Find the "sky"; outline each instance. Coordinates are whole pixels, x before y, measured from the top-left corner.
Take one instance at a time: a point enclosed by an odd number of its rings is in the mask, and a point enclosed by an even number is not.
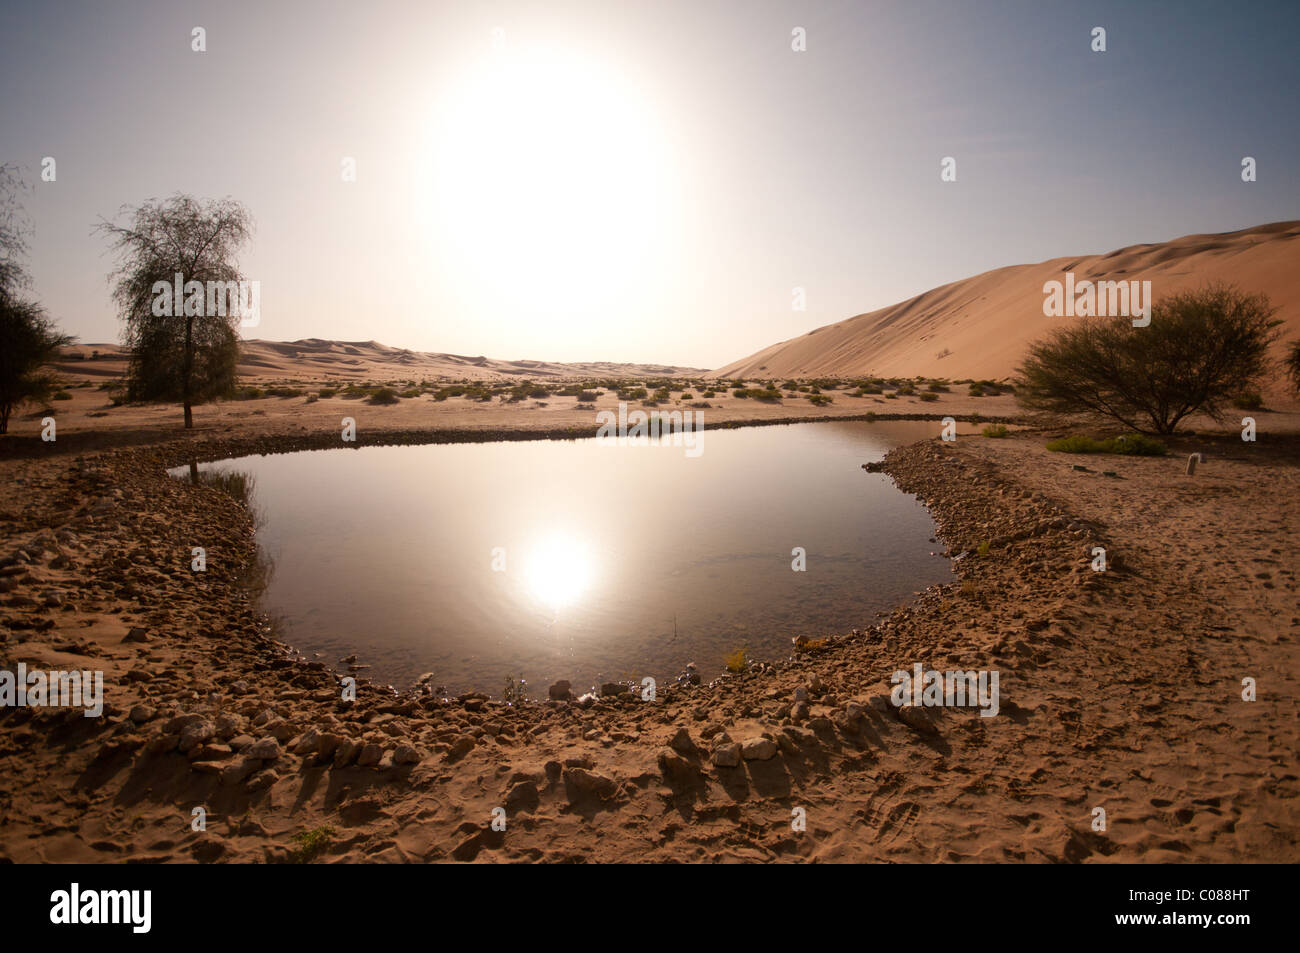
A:
[[[1299,3],[1097,2],[672,0],[567,2],[5,2],[0,13],[0,159],[25,170],[33,293],[63,330],[87,343],[119,340],[121,326],[109,294],[113,260],[94,223],[173,192],[241,201],[257,224],[238,266],[261,287],[261,323],[244,336],[278,340],[325,338],[507,359],[649,362],[715,368],[776,342],[991,268],[1300,218]],[[1241,181],[1242,157],[1256,158],[1257,182]],[[955,158],[956,181],[941,181],[943,158]],[[40,180],[44,158],[55,158],[55,181]],[[1105,28],[1106,52],[1092,51],[1096,26]],[[193,50],[195,27],[204,29],[205,51]]]

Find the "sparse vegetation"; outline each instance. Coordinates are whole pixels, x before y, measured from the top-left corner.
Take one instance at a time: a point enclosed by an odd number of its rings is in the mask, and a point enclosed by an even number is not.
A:
[[[1008,428],[1002,424],[990,424],[983,427],[982,432],[983,436],[989,438],[1005,438],[1008,434]]]
[[[1017,387],[1017,398],[1026,408],[1057,414],[1084,414],[1113,420],[1141,433],[1170,434],[1189,415],[1200,412],[1218,420],[1233,397],[1254,390],[1269,369],[1268,350],[1282,332],[1266,296],[1246,294],[1228,285],[1213,285],[1160,300],[1153,306],[1149,326],[1133,327],[1131,318],[1084,319],[1032,345],[1020,371],[1023,383]]]
[[[302,864],[311,863],[328,847],[332,840],[334,833],[334,829],[328,825],[298,832],[292,838],[296,845],[295,849],[290,852],[289,863]]]
[[[1112,454],[1146,456],[1160,456],[1168,454],[1168,448],[1160,441],[1139,433],[1133,433],[1105,439],[1097,439],[1083,435],[1073,435],[1048,441],[1046,447],[1049,451],[1073,454]]]

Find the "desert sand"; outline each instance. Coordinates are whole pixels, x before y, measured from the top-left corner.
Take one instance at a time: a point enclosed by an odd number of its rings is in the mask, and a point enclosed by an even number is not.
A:
[[[936,288],[898,304],[831,324],[737,360],[713,372],[720,377],[901,376],[1000,379],[1013,375],[1029,344],[1066,319],[1044,317],[1044,283],[1071,271],[1078,280],[1149,280],[1155,299],[1212,281],[1231,282],[1252,293],[1267,293],[1285,326],[1284,341],[1300,337],[1300,221],[1274,223],[1223,234],[1188,235],[1171,241],[1132,246],[1101,254],[1084,255],[1001,268]]]

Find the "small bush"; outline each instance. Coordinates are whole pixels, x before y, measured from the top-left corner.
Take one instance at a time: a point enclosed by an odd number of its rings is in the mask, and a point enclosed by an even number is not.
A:
[[[72,395],[65,390],[58,390],[52,395],[52,399],[61,401],[66,400],[72,400]]]
[[[381,387],[376,389],[370,394],[369,403],[376,405],[390,405],[398,403],[400,398],[397,392],[391,388],[385,387]]]
[[[976,554],[980,557],[987,557],[989,553],[991,544],[990,541],[985,540],[979,544],[976,550]]]
[[[1232,399],[1232,406],[1238,409],[1252,411],[1261,409],[1264,405],[1262,395],[1256,391],[1248,391],[1240,394]]]
[[[927,392],[919,395],[921,400],[924,402],[936,402],[939,398],[939,394],[931,392]]]
[[[290,854],[290,862],[300,864],[310,863],[330,845],[334,832],[333,828],[328,826],[322,826],[309,830],[301,831],[293,835],[293,840],[297,846]]]
[[[990,438],[1005,438],[1008,434],[1008,430],[1006,426],[1002,424],[989,424],[984,427],[982,431],[983,436]]]
[[[1150,456],[1161,456],[1167,454],[1167,447],[1158,440],[1136,433],[1103,440],[1099,440],[1083,435],[1074,435],[1049,441],[1046,446],[1049,451],[1076,454],[1112,454]]]
[[[968,392],[968,396],[973,397],[981,397],[985,396],[983,386],[977,383],[973,383],[969,385]]]
[[[747,659],[747,650],[744,646],[735,651],[724,656],[724,660],[728,671],[737,674],[745,670]]]
[[[830,404],[834,401],[831,397],[823,394],[814,394],[809,396],[809,401],[815,406],[825,406]]]
[[[318,392],[318,396],[323,399],[331,398],[335,397],[338,392],[336,388],[321,388]]]

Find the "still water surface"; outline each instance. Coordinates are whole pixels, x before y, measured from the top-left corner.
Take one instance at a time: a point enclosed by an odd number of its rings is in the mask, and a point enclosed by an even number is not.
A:
[[[262,607],[279,621],[283,640],[330,662],[356,652],[375,681],[402,686],[429,670],[452,693],[473,689],[499,693],[507,675],[525,678],[534,697],[559,677],[570,679],[576,692],[606,680],[672,679],[694,661],[705,680],[724,671],[724,655],[744,645],[750,658],[783,658],[796,634],[813,638],[861,627],[919,590],[954,578],[926,509],[883,476],[860,469],[892,447],[937,436],[937,422],[834,422],[704,432],[701,455],[689,458],[681,446],[608,446],[594,440],[509,442],[327,450],[235,459],[201,466],[206,471],[242,471],[254,477],[253,504],[262,518],[259,540],[273,568]],[[796,546],[806,551],[806,571],[793,571]]]

